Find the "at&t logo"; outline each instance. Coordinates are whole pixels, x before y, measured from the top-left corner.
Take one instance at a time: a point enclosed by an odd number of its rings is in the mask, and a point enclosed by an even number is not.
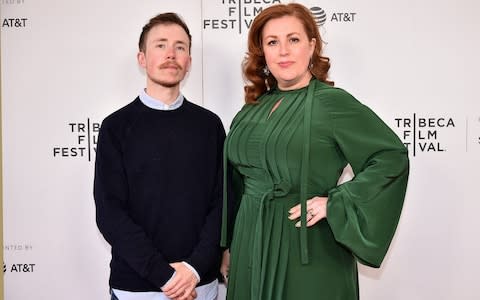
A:
[[[10,272],[11,273],[33,273],[35,270],[36,263],[18,263],[10,265],[10,266],[5,263],[4,262],[3,269],[4,273]]]
[[[352,12],[335,12],[328,16],[326,12],[320,7],[315,6],[310,8],[310,10],[315,19],[316,22],[319,27],[324,25],[327,21],[328,20],[332,23],[351,23],[355,22],[355,18],[357,14],[358,13]]]
[[[26,27],[28,18],[4,18],[2,22],[2,28],[7,27],[12,27],[19,28]]]
[[[326,20],[327,20],[327,16],[325,12],[322,8],[318,7],[311,7],[310,10],[315,19],[316,22],[319,27],[325,24]]]

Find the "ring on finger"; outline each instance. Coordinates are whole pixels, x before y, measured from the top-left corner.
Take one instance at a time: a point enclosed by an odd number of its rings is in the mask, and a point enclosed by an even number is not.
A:
[[[307,211],[307,218],[310,219],[314,217],[313,211],[311,209]]]

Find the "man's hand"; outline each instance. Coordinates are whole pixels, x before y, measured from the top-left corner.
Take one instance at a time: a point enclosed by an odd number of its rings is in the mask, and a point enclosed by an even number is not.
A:
[[[169,264],[175,269],[176,272],[173,278],[162,289],[165,295],[169,298],[177,300],[190,300],[195,299],[197,295],[195,290],[198,280],[194,273],[184,264],[181,262],[178,262]]]
[[[228,284],[228,280],[230,263],[230,254],[229,249],[226,249],[223,253],[222,262],[220,268],[220,273],[222,274],[223,278],[224,281],[226,285]]]

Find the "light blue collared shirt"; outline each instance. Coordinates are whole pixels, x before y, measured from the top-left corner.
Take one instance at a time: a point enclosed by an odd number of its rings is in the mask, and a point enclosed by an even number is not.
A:
[[[156,99],[152,97],[147,94],[145,89],[142,89],[140,94],[139,97],[142,103],[148,107],[153,109],[160,110],[168,111],[169,110],[174,110],[178,108],[183,104],[184,100],[184,96],[180,93],[179,95],[173,103],[169,105],[170,104],[166,104],[160,99]]]

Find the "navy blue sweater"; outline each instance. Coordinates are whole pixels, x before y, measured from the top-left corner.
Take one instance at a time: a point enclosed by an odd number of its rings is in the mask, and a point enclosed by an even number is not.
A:
[[[138,99],[110,115],[103,121],[98,138],[95,169],[94,192],[96,207],[96,220],[99,229],[112,248],[110,287],[130,291],[158,291],[173,274],[174,270],[168,263],[186,261],[196,269],[201,278],[200,286],[216,279],[221,254],[219,243],[221,220],[222,151],[225,134],[221,121],[215,114],[186,100],[180,108],[169,111],[155,110],[147,107]]]

